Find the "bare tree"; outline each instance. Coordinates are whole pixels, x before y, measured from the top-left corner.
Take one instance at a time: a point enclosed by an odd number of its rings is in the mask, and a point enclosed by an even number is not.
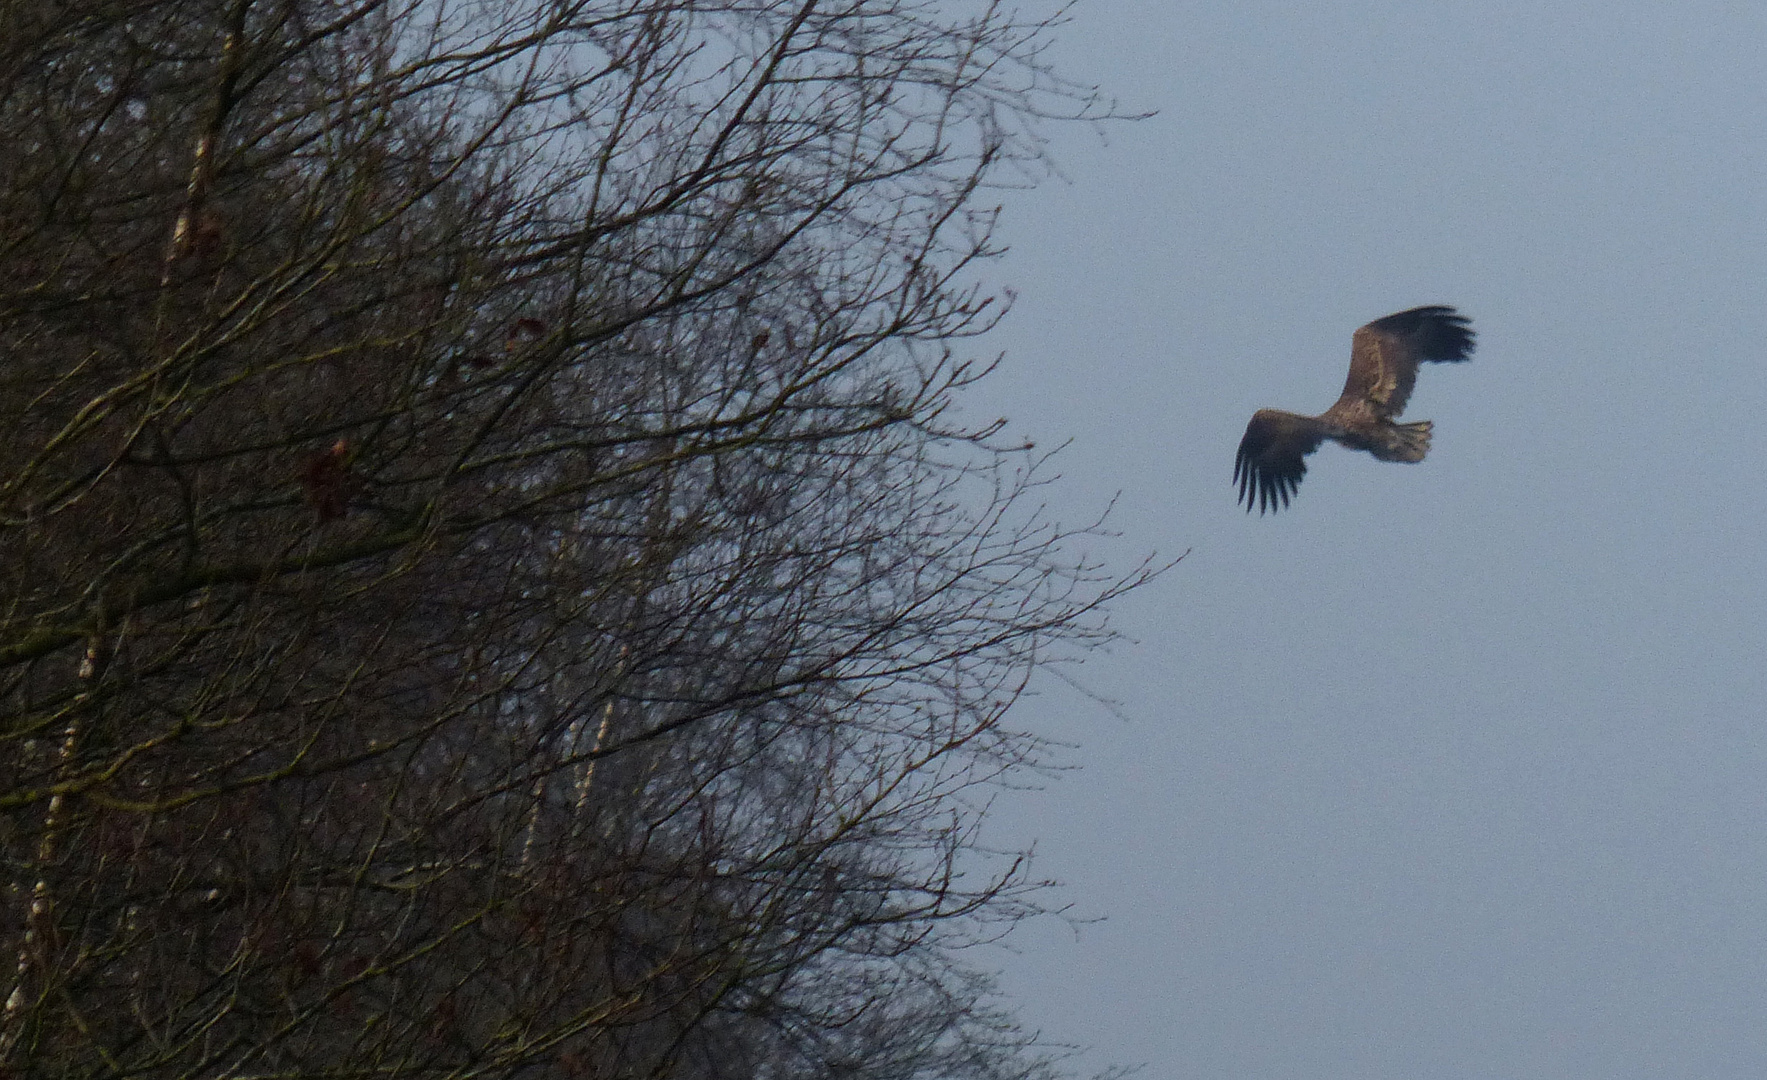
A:
[[[595,0],[541,2],[94,1],[0,9],[0,473],[0,810],[10,892],[0,932],[11,976],[0,1022],[0,1062],[13,1072],[147,1075],[1030,1076],[1050,1065],[961,954],[1036,908],[1020,857],[989,853],[976,833],[990,784],[1035,762],[1038,745],[1003,722],[1032,669],[1103,640],[1102,605],[1146,575],[1109,576],[1073,555],[1073,536],[1037,515],[1035,456],[951,419],[955,396],[987,370],[968,355],[1000,313],[975,271],[992,252],[984,186],[1037,168],[1036,120],[1096,108],[1038,64],[1047,21],[1025,23],[996,4],[895,0]]]

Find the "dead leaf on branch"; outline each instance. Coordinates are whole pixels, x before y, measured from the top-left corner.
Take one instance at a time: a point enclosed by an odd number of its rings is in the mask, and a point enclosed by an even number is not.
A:
[[[360,486],[360,482],[350,469],[350,447],[347,439],[339,438],[330,449],[308,459],[300,470],[299,479],[307,500],[314,509],[320,525],[346,516],[350,499]]]

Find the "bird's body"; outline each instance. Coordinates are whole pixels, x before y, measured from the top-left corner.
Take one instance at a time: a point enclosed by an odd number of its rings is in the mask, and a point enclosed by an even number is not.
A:
[[[1306,471],[1304,458],[1328,439],[1355,450],[1365,450],[1382,461],[1415,462],[1423,460],[1430,447],[1431,421],[1396,424],[1412,391],[1420,361],[1457,362],[1470,358],[1474,338],[1467,319],[1447,306],[1425,306],[1391,315],[1363,326],[1354,333],[1351,366],[1343,393],[1332,407],[1316,417],[1269,409],[1258,410],[1248,425],[1236,457],[1234,477],[1248,512],[1256,505],[1261,513],[1286,507]]]

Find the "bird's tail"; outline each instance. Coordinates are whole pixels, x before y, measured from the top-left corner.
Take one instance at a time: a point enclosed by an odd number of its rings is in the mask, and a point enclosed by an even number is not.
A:
[[[1431,420],[1411,423],[1389,425],[1384,431],[1382,440],[1370,448],[1375,457],[1383,461],[1416,462],[1423,460],[1430,448],[1432,424]]]

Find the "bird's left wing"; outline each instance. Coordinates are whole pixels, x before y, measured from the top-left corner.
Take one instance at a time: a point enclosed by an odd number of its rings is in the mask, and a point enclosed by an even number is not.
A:
[[[1304,457],[1318,448],[1324,437],[1323,427],[1316,418],[1265,408],[1253,415],[1236,454],[1234,480],[1239,486],[1239,499],[1244,502],[1249,513],[1255,504],[1261,514],[1287,506],[1306,471]]]

